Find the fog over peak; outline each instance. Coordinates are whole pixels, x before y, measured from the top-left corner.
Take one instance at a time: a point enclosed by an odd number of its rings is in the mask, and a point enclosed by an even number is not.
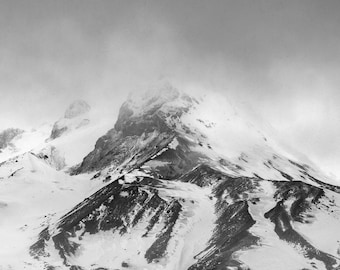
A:
[[[180,88],[193,89],[207,93],[216,92],[247,104],[265,119],[288,141],[325,169],[340,176],[337,164],[340,160],[340,111],[338,105],[340,101],[339,82],[340,52],[339,42],[340,32],[340,2],[335,0],[269,1],[149,1],[43,1],[39,0],[25,1],[14,0],[0,2],[0,31],[3,37],[0,46],[1,63],[0,68],[0,130],[10,127],[29,128],[47,121],[52,123],[58,119],[68,104],[77,99],[84,99],[95,109],[101,109],[115,116],[122,102],[126,100],[129,91],[139,91],[143,86],[165,78]]]

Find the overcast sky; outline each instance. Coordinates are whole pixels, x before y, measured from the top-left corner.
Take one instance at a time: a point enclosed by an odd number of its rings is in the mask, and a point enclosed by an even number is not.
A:
[[[340,178],[340,126],[340,1],[298,0],[285,1],[268,0],[201,1],[197,0],[167,1],[140,1],[32,0],[28,1],[2,0],[0,4],[0,129],[12,126],[27,127],[36,126],[45,121],[53,121],[61,116],[66,106],[74,99],[83,98],[93,106],[100,106],[117,110],[129,90],[137,88],[141,83],[154,81],[160,78],[171,78],[184,84],[196,84],[210,91],[219,91],[249,104],[274,126],[285,138],[325,169],[335,173]]]

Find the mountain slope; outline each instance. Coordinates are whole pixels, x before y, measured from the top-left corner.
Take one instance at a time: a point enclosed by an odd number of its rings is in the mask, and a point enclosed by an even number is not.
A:
[[[104,183],[94,193],[56,221],[46,226],[30,249],[31,255],[46,265],[46,269],[272,269],[339,269],[339,258],[340,188],[328,183],[329,179],[312,166],[302,163],[280,147],[273,138],[264,131],[258,129],[229,104],[209,97],[197,99],[182,93],[167,83],[156,91],[130,98],[122,105],[115,127],[98,139],[94,148],[74,170],[73,174],[85,176],[90,172],[97,183]],[[331,224],[326,232],[321,228],[325,224]]]
[[[97,138],[105,132],[111,125],[110,121],[106,121],[106,116],[96,112],[89,111],[84,114],[69,120],[69,130],[61,136],[53,140],[49,140],[53,125],[45,124],[35,129],[23,132],[11,140],[11,144],[0,151],[0,212],[3,217],[0,222],[0,240],[3,244],[0,250],[0,269],[44,269],[44,264],[33,259],[29,254],[29,247],[35,240],[37,235],[42,228],[66,212],[76,204],[91,194],[97,187],[99,183],[91,181],[89,175],[70,176],[68,172],[70,168],[80,162],[83,158],[93,147]],[[87,125],[76,128],[83,117],[91,120]]]
[[[64,213],[75,204],[86,197],[91,187],[91,183],[84,176],[72,177],[60,171],[57,171],[47,163],[45,159],[36,155],[29,151],[28,153],[12,158],[0,164],[0,211],[2,218],[0,222],[0,239],[2,246],[0,249],[0,269],[44,269],[44,265],[36,261],[32,260],[28,253],[29,247],[32,243],[41,229]]]

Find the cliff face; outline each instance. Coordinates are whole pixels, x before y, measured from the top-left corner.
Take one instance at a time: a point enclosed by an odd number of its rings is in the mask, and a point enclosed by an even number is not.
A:
[[[30,250],[31,255],[52,269],[236,269],[339,269],[340,261],[338,251],[340,238],[338,231],[340,224],[340,188],[325,182],[326,178],[311,166],[285,156],[273,142],[271,137],[250,125],[231,110],[221,115],[212,114],[210,110],[217,112],[213,106],[207,106],[209,110],[202,113],[204,102],[179,92],[168,84],[157,94],[149,94],[131,98],[122,105],[115,127],[97,140],[93,150],[83,160],[73,173],[84,175],[88,173],[94,175],[91,181],[103,182],[102,186],[64,215],[44,228]],[[325,232],[325,224],[331,224]]]
[[[179,120],[182,114],[187,112],[193,104],[191,100],[187,101],[184,96],[180,97],[180,93],[175,89],[169,86],[156,96],[152,97],[145,95],[139,103],[131,99],[124,103],[120,109],[118,118],[114,127],[98,140],[93,151],[86,156],[75,172],[77,174],[99,170],[109,166],[116,171],[123,170],[128,171],[139,167],[150,159],[162,149],[166,147],[174,138],[179,136],[178,132],[175,127],[180,124]],[[174,104],[174,107],[168,107],[168,104],[181,100],[180,104]]]

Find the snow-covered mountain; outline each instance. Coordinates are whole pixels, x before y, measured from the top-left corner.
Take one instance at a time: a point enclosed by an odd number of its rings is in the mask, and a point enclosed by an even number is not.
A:
[[[121,107],[116,121],[100,121],[100,116],[91,114],[90,106],[81,101],[76,101],[43,137],[22,150],[3,150],[0,168],[0,212],[7,218],[0,223],[0,241],[6,245],[0,250],[0,269],[170,269],[252,269],[256,270],[277,269],[340,269],[340,189],[311,162],[285,148],[271,131],[266,129],[255,119],[223,98],[214,95],[194,96],[183,93],[169,83],[153,87],[144,93],[131,95]],[[18,140],[10,142],[14,145],[26,137],[25,131]]]
[[[85,101],[81,100],[76,100],[66,109],[64,117],[57,121],[53,126],[53,128],[50,137],[51,140],[55,139],[61,136],[66,133],[68,133],[74,129],[78,129],[89,124],[90,120],[88,118],[88,113],[90,112],[91,108]]]

